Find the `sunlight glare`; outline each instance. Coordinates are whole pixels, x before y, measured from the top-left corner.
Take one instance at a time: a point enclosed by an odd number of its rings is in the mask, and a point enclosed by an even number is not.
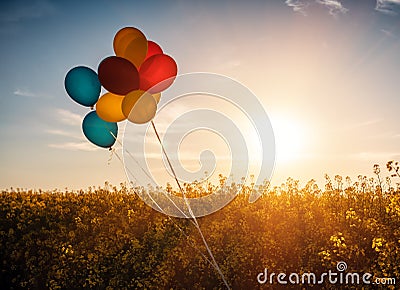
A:
[[[271,118],[271,122],[274,130],[276,146],[276,160],[278,164],[282,162],[283,163],[293,162],[301,157],[306,144],[306,137],[305,126],[302,125],[300,121],[292,117],[286,117],[279,116]]]

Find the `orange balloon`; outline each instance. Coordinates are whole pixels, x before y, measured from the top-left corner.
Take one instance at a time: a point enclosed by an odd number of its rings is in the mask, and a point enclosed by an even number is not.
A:
[[[147,54],[148,45],[147,40],[144,34],[138,29],[131,27],[126,27],[117,32],[114,38],[113,46],[116,55],[124,58],[128,60],[132,63],[139,69]]]
[[[152,95],[142,90],[136,90],[127,94],[124,98],[122,105],[122,111],[125,116],[130,121],[137,124],[143,124],[148,122],[154,118],[157,109],[157,105],[156,101]]]
[[[122,111],[122,104],[124,97],[124,96],[117,95],[112,93],[107,93],[102,96],[101,96],[96,105],[96,111],[98,116],[105,121],[110,122],[119,122],[125,120],[126,118]]]

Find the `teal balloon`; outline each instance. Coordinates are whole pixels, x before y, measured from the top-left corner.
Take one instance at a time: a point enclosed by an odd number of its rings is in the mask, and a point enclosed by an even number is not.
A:
[[[66,75],[64,84],[67,92],[70,97],[75,101],[80,104],[84,106],[91,107],[95,105],[99,97],[101,90],[101,85],[96,72],[91,69],[87,67],[82,66],[78,66],[70,70]]]
[[[92,111],[86,115],[83,121],[82,125],[82,129],[84,134],[89,141],[96,145],[100,147],[106,148],[110,148],[115,143],[118,132],[118,128],[117,123],[108,122],[103,120],[97,115],[96,111]]]

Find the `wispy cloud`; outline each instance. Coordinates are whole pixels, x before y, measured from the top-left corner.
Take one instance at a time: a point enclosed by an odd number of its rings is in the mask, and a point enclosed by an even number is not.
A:
[[[0,22],[5,23],[16,23],[24,20],[31,19],[35,19],[43,17],[53,13],[55,10],[54,4],[49,1],[45,0],[41,0],[25,1],[17,0],[15,1],[3,1],[0,5]]]
[[[178,160],[181,161],[194,161],[198,163],[201,159],[197,150],[191,150],[189,151],[179,151],[179,158],[178,156],[178,152],[174,154],[169,153],[169,158],[174,161]],[[161,149],[151,151],[150,150],[144,153],[140,152],[129,153],[138,159],[143,157],[144,154],[145,159],[162,160],[163,156]],[[216,162],[223,161],[231,161],[233,157],[229,154],[219,154],[211,150],[213,157],[210,155],[206,155],[202,156],[203,160],[207,161],[207,162],[216,160]],[[125,151],[128,152],[129,150]],[[212,157],[210,158],[207,157]]]
[[[82,124],[81,123],[83,118],[79,115],[70,111],[63,109],[56,109],[57,119],[65,124],[74,126]]]
[[[344,7],[343,6],[341,2],[336,0],[318,0],[317,3],[318,3],[325,6],[329,11],[329,14],[333,15],[331,16],[336,16],[339,14],[344,14],[348,12],[348,9]]]
[[[17,88],[13,93],[13,94],[17,96],[28,97],[37,97],[37,94],[34,93],[29,90],[26,90]]]
[[[383,121],[383,118],[375,118],[368,120],[357,123],[352,126],[352,128],[368,127],[369,126],[377,124]]]
[[[93,144],[88,140],[87,140],[82,132],[78,133],[81,127],[81,124],[83,117],[70,111],[63,109],[55,109],[55,116],[57,120],[65,124],[74,126],[74,128],[63,126],[68,129],[62,128],[63,129],[58,128],[54,129],[55,128],[46,129],[44,133],[50,134],[55,136],[59,136],[60,143],[49,143],[47,147],[54,148],[63,150],[74,151],[95,151],[101,149]],[[120,143],[116,142],[112,148],[116,149]]]
[[[321,5],[329,10],[329,14],[330,14],[335,17],[340,14],[344,14],[348,12],[348,9],[344,7],[340,0],[287,0],[284,2],[296,12],[298,12],[304,15],[307,15],[306,11],[309,6],[314,5]]]
[[[397,38],[397,36],[391,31],[385,29],[381,29],[381,32],[389,38]]]
[[[306,9],[309,5],[310,4],[302,0],[286,0],[285,3],[290,7],[294,10],[292,11],[298,12],[304,15],[306,15]]]
[[[68,140],[72,139],[76,141],[67,141],[59,143],[52,143],[48,144],[48,147],[53,148],[64,150],[73,151],[94,151],[98,149],[98,148],[85,139],[83,135],[75,132],[71,132],[66,130],[56,129],[47,129],[46,133],[67,138],[64,139]],[[73,117],[68,116],[67,123],[75,121]]]
[[[52,15],[56,11],[56,7],[54,3],[47,0],[33,0],[29,1],[23,0],[15,0],[11,1],[0,1],[0,34],[3,35],[17,34],[20,33],[22,26],[25,22],[29,20],[38,19]]]
[[[380,12],[387,14],[393,14],[391,15],[397,14],[400,9],[400,0],[377,0],[375,9]]]
[[[80,135],[78,135],[72,132],[64,131],[66,130],[54,129],[48,129],[50,130],[46,130],[46,133],[53,135],[68,137],[75,138],[73,139],[83,140],[82,136]]]
[[[48,144],[49,147],[58,149],[74,151],[95,151],[99,149],[99,148],[96,147],[88,142],[84,141],[80,142],[69,142],[57,144]]]
[[[24,97],[37,98],[35,97],[46,98],[50,98],[52,97],[48,94],[41,92],[36,92],[26,88],[16,88],[13,92],[13,93],[15,96]]]
[[[367,161],[372,161],[385,160],[383,161],[391,160],[395,160],[399,158],[400,156],[400,151],[398,152],[361,152],[352,154],[349,156],[355,159]]]

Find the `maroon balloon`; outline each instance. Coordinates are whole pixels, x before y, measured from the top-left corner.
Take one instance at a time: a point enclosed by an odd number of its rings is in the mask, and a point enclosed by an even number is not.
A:
[[[140,89],[147,91],[152,94],[161,92],[169,87],[173,82],[177,74],[177,67],[176,63],[173,58],[167,55],[163,54],[157,54],[148,58],[141,66],[139,70],[140,80]]]
[[[119,95],[125,95],[131,91],[139,89],[139,74],[135,66],[129,61],[121,57],[111,56],[106,58],[99,64],[98,71],[98,75],[100,82],[103,86],[106,89],[110,92]]]

